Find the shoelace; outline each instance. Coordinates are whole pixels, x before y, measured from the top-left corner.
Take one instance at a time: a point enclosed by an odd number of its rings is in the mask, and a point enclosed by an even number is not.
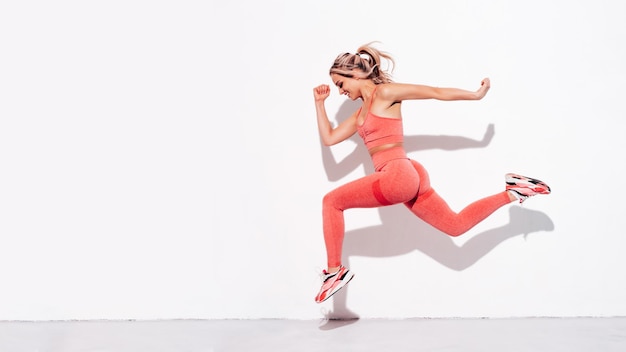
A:
[[[340,272],[338,271],[334,273],[328,273],[325,271],[323,271],[320,275],[320,279],[324,282],[328,280],[330,278],[337,275]]]

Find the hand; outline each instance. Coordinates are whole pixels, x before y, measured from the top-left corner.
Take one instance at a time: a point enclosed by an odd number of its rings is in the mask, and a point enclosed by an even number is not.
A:
[[[488,78],[484,78],[481,82],[481,86],[478,90],[477,92],[479,100],[480,99],[482,99],[487,93],[490,88],[490,79]]]
[[[329,85],[323,84],[318,86],[313,89],[314,94],[314,98],[316,102],[323,101],[330,95],[330,89]]]

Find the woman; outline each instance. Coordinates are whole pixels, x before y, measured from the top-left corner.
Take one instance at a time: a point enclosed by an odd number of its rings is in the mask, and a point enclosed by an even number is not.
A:
[[[431,188],[428,173],[421,164],[408,158],[403,147],[403,131],[401,115],[401,105],[403,100],[420,99],[455,100],[481,100],[490,88],[490,80],[485,78],[476,92],[453,88],[441,88],[422,85],[393,83],[388,72],[381,68],[381,60],[385,59],[394,64],[392,57],[367,44],[359,48],[356,54],[344,53],[338,56],[330,69],[330,77],[340,93],[353,100],[362,99],[363,105],[346,120],[333,129],[328,119],[324,103],[330,92],[330,87],[324,84],[314,88],[315,105],[319,132],[324,145],[331,146],[347,139],[358,132],[366,145],[375,167],[374,173],[339,187],[325,195],[323,202],[323,229],[328,261],[322,286],[315,299],[319,303],[326,300],[349,282],[354,274],[341,264],[344,229],[343,211],[347,209],[377,207],[401,203],[422,220],[450,236],[460,236],[499,208],[516,200],[521,203],[533,195],[550,193],[550,188],[542,181],[514,174],[505,174],[506,187],[504,191],[474,202],[458,213],[452,211],[444,200]]]

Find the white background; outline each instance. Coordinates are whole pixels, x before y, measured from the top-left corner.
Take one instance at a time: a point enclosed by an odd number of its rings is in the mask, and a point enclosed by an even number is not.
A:
[[[626,316],[626,274],[623,191],[626,110],[623,105],[626,53],[625,3],[614,1],[329,1],[131,1],[35,1],[3,2],[0,11],[0,320],[113,319],[174,319],[368,317],[398,318],[418,317]],[[345,262],[357,275],[344,292],[320,306],[313,301],[326,260],[321,230],[321,199],[327,191],[372,170],[366,151],[356,137],[330,149],[320,146],[311,89],[321,83],[331,84],[327,72],[336,55],[372,41],[396,57],[395,81],[477,89],[482,78],[491,77],[493,89],[479,102],[416,101],[403,103],[408,153],[428,168],[433,185],[456,211],[479,198],[503,190],[505,172],[517,172],[545,180],[554,193],[502,208],[464,236],[452,239],[427,226],[401,206],[346,211]],[[338,95],[335,88],[326,106],[333,121],[344,118],[359,106]]]

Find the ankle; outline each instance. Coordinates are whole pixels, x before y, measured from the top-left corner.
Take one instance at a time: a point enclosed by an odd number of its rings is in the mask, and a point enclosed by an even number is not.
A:
[[[336,266],[334,267],[328,267],[326,272],[330,274],[338,272],[341,267],[342,266]]]

